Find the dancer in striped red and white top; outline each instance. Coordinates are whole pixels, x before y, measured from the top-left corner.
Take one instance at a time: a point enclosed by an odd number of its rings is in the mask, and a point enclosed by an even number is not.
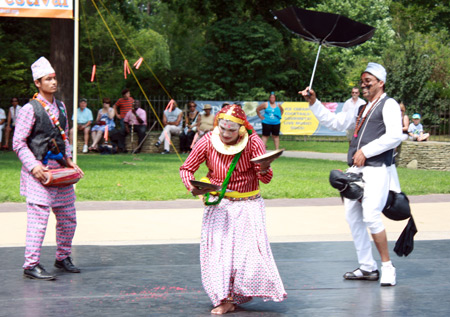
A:
[[[244,111],[235,104],[224,108],[217,114],[214,124],[214,130],[200,139],[180,169],[181,180],[194,196],[206,194],[201,238],[200,255],[202,278],[203,285],[215,308],[211,312],[215,314],[224,314],[235,310],[236,305],[250,301],[254,297],[260,297],[265,300],[282,301],[287,297],[272,254],[265,227],[265,204],[259,192],[259,181],[268,184],[272,178],[273,172],[270,166],[271,161],[255,164],[249,160],[265,153],[265,146],[248,122]],[[204,161],[209,169],[206,181],[222,187],[222,192],[208,193],[209,189],[201,189],[191,185],[189,181],[194,179],[194,174]]]

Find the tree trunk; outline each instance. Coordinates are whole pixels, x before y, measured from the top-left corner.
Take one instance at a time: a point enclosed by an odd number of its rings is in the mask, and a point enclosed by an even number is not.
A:
[[[74,72],[73,74],[74,56],[74,22],[70,19],[52,19],[51,26],[51,38],[50,57],[51,63],[56,73],[58,81],[58,92],[55,94],[57,99],[61,100],[65,103],[68,113],[69,123],[71,119],[73,111],[73,80]]]

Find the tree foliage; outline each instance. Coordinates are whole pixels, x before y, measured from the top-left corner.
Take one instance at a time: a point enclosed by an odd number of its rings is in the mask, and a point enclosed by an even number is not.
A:
[[[388,70],[387,91],[397,99],[405,102],[411,111],[418,111],[431,118],[448,105],[450,93],[449,83],[450,63],[449,41],[450,11],[447,0],[323,0],[319,1],[305,0],[290,1],[286,0],[105,0],[101,1],[81,0],[79,80],[80,96],[91,98],[109,97],[115,100],[125,86],[130,88],[134,97],[142,96],[140,85],[147,95],[183,95],[198,99],[265,99],[270,91],[276,91],[280,98],[296,98],[298,90],[308,86],[318,46],[295,36],[274,19],[270,11],[293,5],[313,10],[337,13],[377,28],[374,37],[362,45],[348,49],[323,47],[314,81],[314,87],[323,101],[343,101],[349,97],[350,88],[356,84],[368,61],[381,62]],[[31,79],[30,64],[40,56],[50,56],[50,19],[2,18],[0,22],[0,44],[2,48],[0,59],[0,83],[2,95],[7,99],[14,95],[24,98],[31,96],[35,89]],[[124,57],[132,65],[141,55],[145,62],[138,70],[133,69],[139,84],[130,73],[125,80],[123,73]],[[96,81],[90,83],[92,64],[97,66]],[[114,41],[105,24],[114,36]]]
[[[49,56],[50,51],[49,38],[49,34],[45,34],[42,30],[50,30],[50,19],[29,19],[7,18],[1,18],[0,31],[0,45],[1,49],[0,64],[0,92],[1,96],[9,100],[12,96],[23,97],[30,97],[36,90],[32,80],[30,65],[38,58],[43,55]]]
[[[442,1],[417,1],[413,2],[403,1],[396,1],[391,6],[394,17],[392,25],[396,33],[394,44],[384,51],[383,57],[388,73],[387,91],[396,99],[405,103],[409,115],[416,112],[421,113],[425,124],[441,125],[442,120],[447,120],[450,107],[450,69],[449,22],[448,15],[450,8]]]

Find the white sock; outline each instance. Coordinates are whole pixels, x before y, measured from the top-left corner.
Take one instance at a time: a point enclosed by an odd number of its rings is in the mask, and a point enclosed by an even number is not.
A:
[[[393,266],[391,261],[385,261],[387,262],[382,262],[382,266],[391,267]]]

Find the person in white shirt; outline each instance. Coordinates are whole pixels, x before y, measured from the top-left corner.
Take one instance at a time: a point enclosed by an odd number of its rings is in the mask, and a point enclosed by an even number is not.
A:
[[[9,109],[6,126],[5,133],[5,139],[4,144],[2,148],[6,150],[10,149],[9,148],[9,144],[10,134],[14,134],[15,128],[16,120],[18,113],[22,107],[19,104],[18,98],[14,97],[11,100],[11,106]]]
[[[387,200],[389,190],[400,191],[398,178],[393,160],[394,148],[402,142],[402,129],[400,107],[395,100],[387,96],[384,91],[386,80],[386,71],[382,65],[375,63],[370,63],[361,75],[361,88],[364,98],[368,101],[368,105],[360,106],[356,116],[353,111],[332,113],[322,105],[320,101],[316,99],[316,93],[308,87],[300,92],[309,103],[311,110],[321,123],[334,130],[344,131],[354,123],[355,129],[350,145],[347,160],[349,166],[354,166],[353,172],[362,173],[365,184],[363,198],[359,201],[345,199],[346,219],[350,227],[354,242],[360,267],[351,272],[344,273],[344,278],[350,280],[366,280],[377,281],[380,275],[377,267],[377,263],[373,258],[370,238],[367,231],[368,228],[382,260],[380,285],[385,286],[394,286],[396,282],[396,270],[390,259],[386,231],[381,218],[381,214]]]
[[[424,133],[422,124],[420,122],[421,118],[420,114],[417,113],[413,114],[412,119],[413,122],[409,124],[408,131],[409,139],[415,141],[420,141],[418,142],[427,141],[430,135],[429,133]]]
[[[6,115],[5,111],[1,108],[0,109],[0,145],[2,144],[2,140],[3,130],[5,126],[6,119]]]
[[[354,111],[356,112],[359,108],[360,106],[365,104],[366,103],[363,99],[359,98],[360,92],[358,87],[353,87],[351,93],[351,98],[346,101],[345,102],[342,109],[343,112]],[[346,135],[349,142],[349,144],[351,140],[354,133],[354,125],[353,123],[346,131]],[[356,113],[355,116],[357,115]]]
[[[183,110],[179,109],[177,104],[174,100],[165,112],[164,110],[163,117],[163,121],[164,129],[160,136],[155,144],[156,147],[159,147],[164,141],[164,150],[161,154],[170,154],[171,135],[178,135],[181,133],[183,122],[182,118],[183,116]]]

